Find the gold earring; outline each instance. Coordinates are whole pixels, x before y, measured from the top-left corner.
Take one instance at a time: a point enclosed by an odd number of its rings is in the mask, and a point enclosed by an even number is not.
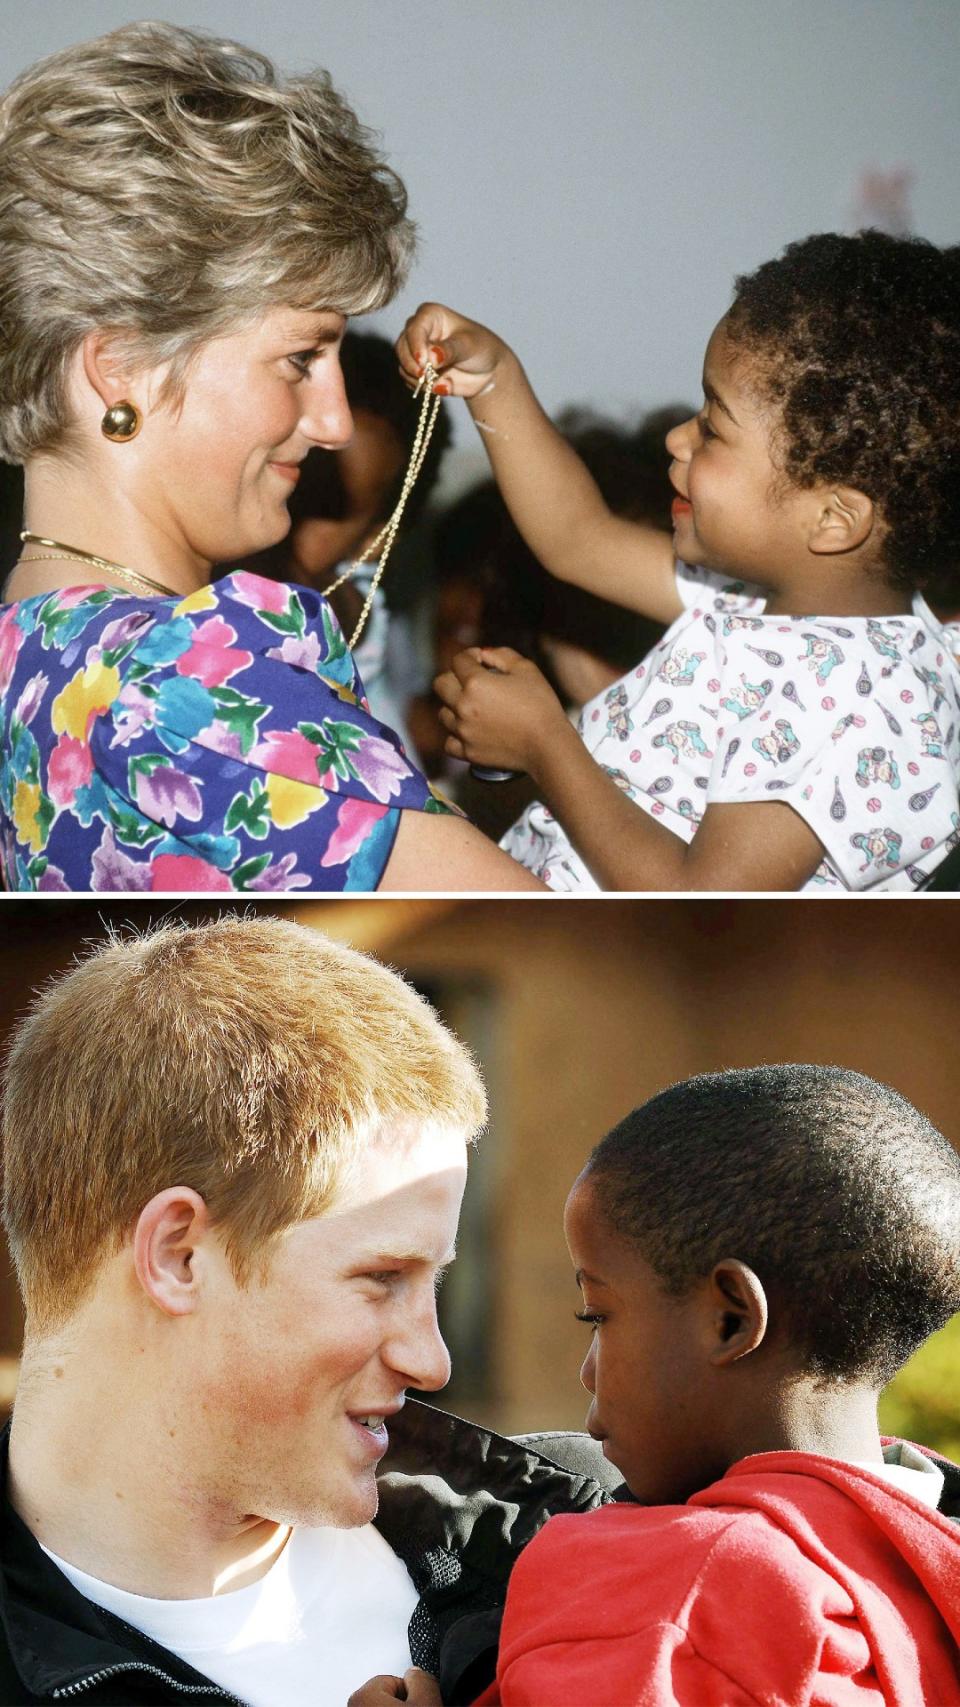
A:
[[[133,439],[138,433],[142,424],[142,416],[136,406],[124,399],[107,409],[101,423],[101,431],[106,438],[113,442],[122,443]]]

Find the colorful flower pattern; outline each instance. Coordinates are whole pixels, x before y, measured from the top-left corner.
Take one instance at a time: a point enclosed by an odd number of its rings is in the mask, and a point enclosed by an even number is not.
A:
[[[402,810],[453,811],[409,761],[397,736],[370,713],[351,654],[327,602],[313,591],[238,572],[185,598],[145,599],[102,587],[72,587],[0,608],[0,838],[4,884],[17,891],[274,892],[290,890],[375,890],[382,876]]]

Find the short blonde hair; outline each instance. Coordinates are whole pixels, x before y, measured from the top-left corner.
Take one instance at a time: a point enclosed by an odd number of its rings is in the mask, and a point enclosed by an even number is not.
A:
[[[110,330],[132,366],[171,363],[166,400],[180,399],[190,357],[205,340],[235,329],[267,308],[281,306],[359,313],[384,305],[402,284],[415,238],[402,182],[383,162],[371,135],[322,71],[280,82],[270,59],[251,49],[171,24],[141,22],[50,56],[15,79],[0,107],[0,455],[15,463],[61,444],[66,432],[65,375],[69,359],[88,331]]]
[[[393,970],[290,920],[232,916],[196,928],[170,923],[141,936],[109,939],[41,994],[15,1033],[8,1057],[4,1114],[4,1221],[31,1325],[54,1326],[78,1306],[104,1258],[120,1249],[146,1201],[171,1185],[188,1185],[204,1198],[239,1281],[246,1281],[275,1233],[330,1206],[346,1170],[383,1124],[441,1124],[472,1138],[485,1120],[485,1096],[475,1062],[423,999]]]

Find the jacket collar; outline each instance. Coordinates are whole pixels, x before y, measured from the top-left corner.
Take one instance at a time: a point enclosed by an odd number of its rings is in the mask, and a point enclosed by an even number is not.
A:
[[[406,1565],[424,1602],[422,1623],[436,1627],[439,1642],[454,1616],[502,1602],[509,1571],[518,1552],[553,1511],[589,1510],[607,1497],[598,1479],[602,1461],[591,1462],[592,1442],[566,1447],[570,1466],[564,1469],[530,1444],[514,1441],[410,1398],[391,1424],[391,1447],[381,1469],[378,1528]],[[5,1637],[11,1660],[27,1692],[45,1699],[102,1670],[139,1663],[153,1666],[177,1683],[208,1689],[208,1699],[233,1699],[185,1663],[82,1596],[49,1559],[7,1498],[9,1424],[0,1435],[0,1637]],[[449,1560],[457,1560],[457,1583],[449,1583]]]
[[[439,1547],[468,1556],[474,1566],[499,1583],[505,1579],[517,1555],[554,1511],[589,1510],[606,1500],[614,1480],[595,1443],[585,1436],[563,1436],[565,1465],[549,1455],[553,1437],[510,1438],[409,1397],[403,1409],[391,1422],[391,1445],[379,1472],[380,1506],[376,1524],[392,1547],[409,1564],[425,1550]]]

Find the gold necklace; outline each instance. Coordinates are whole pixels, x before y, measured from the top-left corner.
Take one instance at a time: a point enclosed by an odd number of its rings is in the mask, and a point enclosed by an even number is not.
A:
[[[413,395],[415,400],[422,392],[421,412],[401,493],[396,506],[385,526],[354,563],[326,590],[327,595],[352,577],[379,549],[379,562],[349,644],[351,651],[355,648],[365,625],[410,493],[424,461],[442,399],[433,389],[438,374],[434,366],[428,361]],[[47,547],[48,553],[37,553],[21,558],[22,564],[40,561],[73,560],[85,563],[151,592],[171,596],[179,596],[175,591],[126,566],[24,530],[20,535],[21,542]]]
[[[20,559],[21,564],[43,561],[73,560],[93,566],[109,574],[120,578],[136,588],[167,596],[180,596],[175,590],[157,582],[135,570],[97,555],[24,530],[20,535],[21,542],[49,548],[47,552],[31,554]]]
[[[437,378],[437,371],[428,360],[413,395],[414,399],[422,393],[421,410],[407,470],[398,502],[391,516],[377,536],[343,574],[324,590],[327,596],[356,574],[363,564],[379,551],[379,562],[359,617],[349,641],[351,651],[355,648],[365,625],[408,498],[424,460],[443,397],[432,389]]]

